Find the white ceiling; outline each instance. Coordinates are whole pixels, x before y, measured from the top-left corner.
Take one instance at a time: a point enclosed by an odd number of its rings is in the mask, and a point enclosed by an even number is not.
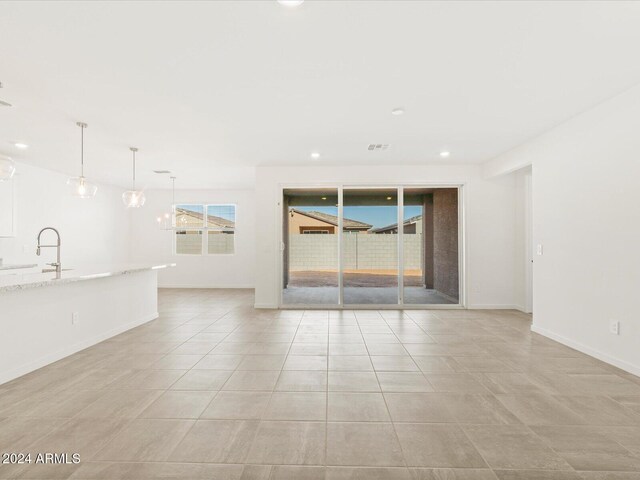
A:
[[[86,176],[109,183],[127,186],[130,176],[130,145],[139,147],[139,178],[148,187],[169,187],[168,178],[151,173],[154,168],[174,170],[180,187],[207,188],[250,186],[257,165],[370,165],[484,162],[640,81],[640,63],[637,56],[640,39],[640,2],[528,2],[306,1],[300,8],[288,9],[271,0],[240,2],[0,2],[0,98],[14,104],[12,108],[0,107],[0,152],[22,161],[76,175],[79,161],[79,120],[89,123],[85,138]],[[368,143],[389,143],[387,151],[368,152]],[[392,116],[389,111],[401,105],[407,109],[404,116]],[[31,146],[20,152],[11,143],[21,141]],[[440,149],[452,150],[447,161],[438,156]],[[310,160],[312,150],[323,154],[319,161]]]

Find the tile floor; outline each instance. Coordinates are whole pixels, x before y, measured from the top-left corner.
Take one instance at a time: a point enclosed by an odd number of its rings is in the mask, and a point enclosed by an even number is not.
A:
[[[0,387],[0,452],[80,453],[79,465],[0,465],[0,478],[57,479],[200,479],[245,480],[260,479],[485,480],[640,480],[640,379],[530,332],[530,317],[514,311],[347,311],[253,310],[251,290],[161,290],[160,318]]]

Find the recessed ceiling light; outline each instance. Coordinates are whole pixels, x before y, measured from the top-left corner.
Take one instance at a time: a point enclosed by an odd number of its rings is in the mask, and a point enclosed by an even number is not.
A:
[[[311,157],[314,159],[319,159],[320,157],[320,153],[316,152],[312,152],[314,153],[311,153]]]
[[[321,197],[322,200],[327,200],[327,197]]]
[[[404,108],[400,107],[396,108],[394,108],[391,112],[392,115],[397,116],[403,115],[405,112]]]
[[[15,148],[24,149],[28,148],[28,145],[24,143],[16,142],[18,143],[14,143]]]
[[[446,158],[450,156],[450,152],[448,151],[442,151],[441,150],[440,155],[442,158]]]
[[[305,0],[277,0],[278,3],[286,7],[292,8],[300,6],[304,1]]]
[[[389,196],[385,198],[388,200],[392,200],[392,198],[393,197]]]

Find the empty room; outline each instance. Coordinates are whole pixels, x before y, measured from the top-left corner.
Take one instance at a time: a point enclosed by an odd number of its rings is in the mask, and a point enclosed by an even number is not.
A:
[[[0,480],[366,480],[640,480],[640,320],[636,298],[640,283],[640,1],[426,1],[414,0],[28,1],[0,1]]]

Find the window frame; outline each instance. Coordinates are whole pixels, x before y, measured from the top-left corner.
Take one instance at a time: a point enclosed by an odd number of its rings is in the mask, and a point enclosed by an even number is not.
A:
[[[194,257],[203,256],[229,256],[236,255],[236,246],[237,232],[235,226],[237,216],[238,208],[237,204],[231,203],[209,203],[187,202],[183,202],[172,206],[173,213],[173,229],[172,252],[174,256]],[[234,211],[234,228],[214,227],[208,227],[206,224],[205,215],[208,215],[208,210],[210,206],[217,207],[233,207]],[[203,215],[202,226],[186,226],[180,229],[176,224],[177,222],[176,217],[177,207],[182,205],[203,207]],[[202,235],[200,253],[178,253],[177,248],[177,231],[199,231]],[[232,232],[233,238],[233,251],[230,253],[209,253],[209,232]]]

